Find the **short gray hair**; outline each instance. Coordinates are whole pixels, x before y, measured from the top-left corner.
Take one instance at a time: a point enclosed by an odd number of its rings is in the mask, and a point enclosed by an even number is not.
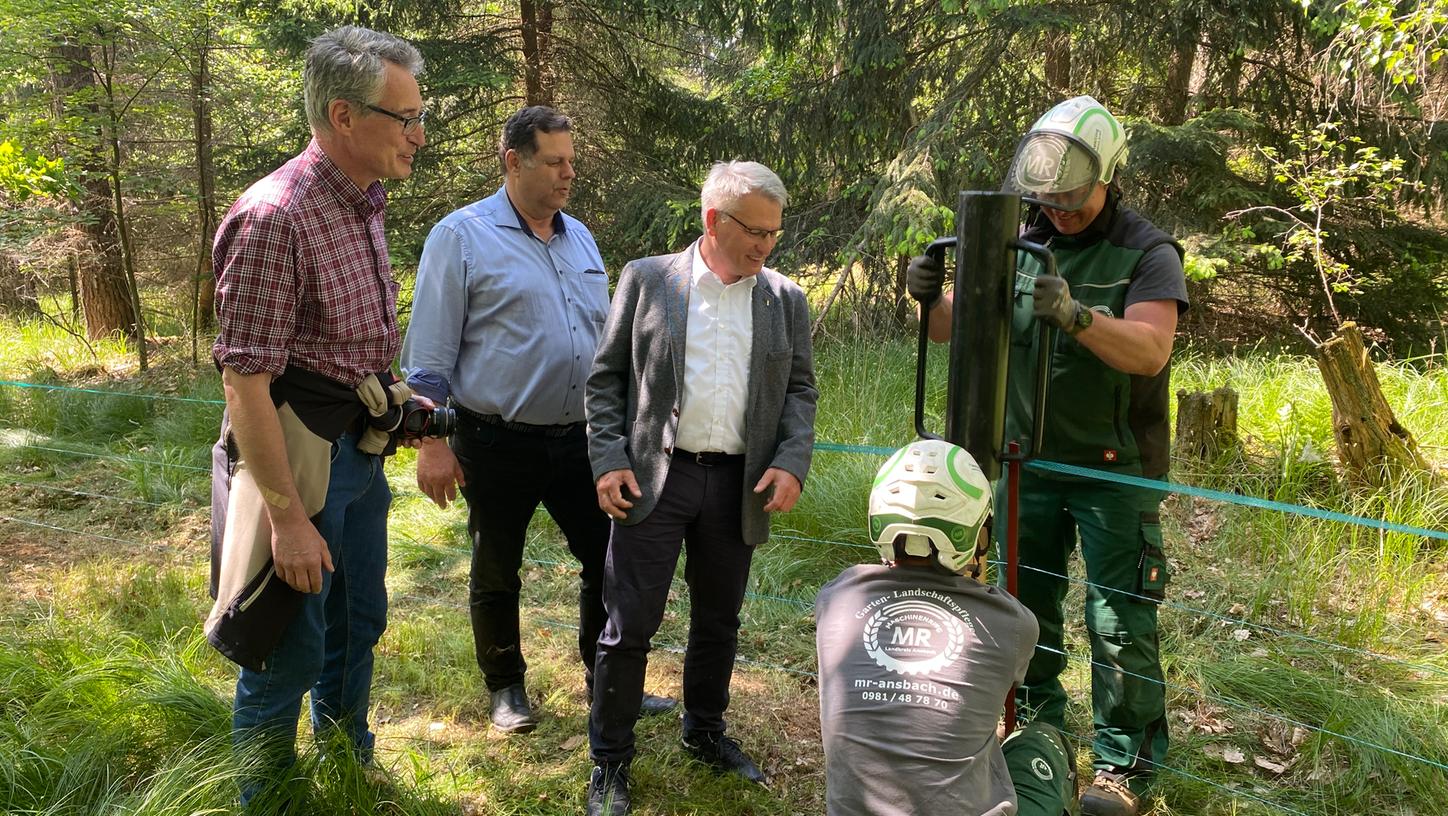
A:
[[[758,162],[734,160],[725,162],[716,162],[711,169],[701,191],[701,218],[705,218],[709,208],[727,210],[749,194],[759,193],[776,202],[783,208],[788,204],[788,194],[781,180],[773,171]]]
[[[316,130],[331,131],[328,109],[333,100],[342,99],[355,104],[375,104],[380,97],[385,80],[386,62],[395,63],[417,77],[424,69],[423,57],[413,45],[395,36],[361,27],[347,25],[331,30],[314,39],[306,54],[303,76],[305,112],[310,125]]]

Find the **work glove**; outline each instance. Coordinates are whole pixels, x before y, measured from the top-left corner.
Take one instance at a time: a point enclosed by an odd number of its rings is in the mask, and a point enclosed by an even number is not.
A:
[[[907,270],[906,281],[907,290],[912,298],[920,302],[925,310],[933,308],[942,296],[944,273],[943,265],[931,256],[921,255],[913,258],[910,262]]]
[[[1083,308],[1080,303],[1071,297],[1069,286],[1066,280],[1060,276],[1043,274],[1036,276],[1034,286],[1034,318],[1048,322],[1073,334],[1080,329],[1077,322],[1079,313]]]

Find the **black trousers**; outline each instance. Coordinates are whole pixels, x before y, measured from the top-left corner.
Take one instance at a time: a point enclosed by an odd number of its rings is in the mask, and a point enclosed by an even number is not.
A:
[[[586,445],[585,427],[581,422],[562,437],[524,433],[485,423],[474,416],[459,411],[459,426],[451,441],[467,482],[461,492],[469,508],[468,527],[472,550],[469,590],[469,607],[477,660],[490,692],[523,682],[527,665],[521,652],[519,614],[521,582],[519,574],[529,522],[541,502],[567,539],[569,549],[581,564],[579,595],[579,649],[585,672],[585,681],[590,683],[597,642],[606,618],[602,599],[604,562],[609,534],[609,519],[598,507]]]
[[[753,550],[742,541],[741,518],[743,458],[706,468],[683,456],[675,456],[656,508],[635,526],[613,525],[605,571],[604,601],[609,619],[598,645],[594,702],[590,720],[591,754],[596,763],[627,763],[635,754],[634,727],[639,712],[651,639],[662,622],[671,582],[683,544],[687,544],[685,575],[690,597],[690,629],[684,661],[684,732],[724,732],[740,616]]]

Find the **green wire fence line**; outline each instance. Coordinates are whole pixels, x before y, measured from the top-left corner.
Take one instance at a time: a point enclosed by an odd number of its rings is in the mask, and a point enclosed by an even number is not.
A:
[[[20,388],[42,390],[56,392],[68,392],[93,395],[118,396],[225,406],[224,400],[207,399],[148,393],[144,392],[131,392],[102,389],[80,388],[76,387],[8,380],[0,380],[0,386],[6,386]]]
[[[1170,600],[1158,600],[1122,589],[1101,585],[1088,580],[1028,565],[1017,565],[1021,569],[1064,580],[1084,587],[1121,595],[1138,600],[1154,602],[1163,607],[1210,619],[1219,623],[1251,628],[1272,635],[1338,651],[1353,656],[1397,665],[1410,670],[1448,677],[1448,668],[1419,663],[1407,659],[1333,642],[1302,633],[1220,613]],[[63,492],[85,497],[162,507],[166,504],[50,486],[29,480],[6,480],[13,485]],[[799,535],[776,533],[771,536],[772,540],[796,541],[875,551],[875,546]],[[776,601],[812,610],[813,601],[760,593],[747,593],[747,597]],[[439,548],[455,554],[468,555],[470,550],[460,547]],[[562,562],[533,560],[537,565],[566,565]],[[988,562],[1000,569],[1004,566],[1004,561],[992,559]]]
[[[1142,477],[1038,459],[1027,462],[1025,466],[1035,470],[1157,490],[1212,500],[1218,502],[1267,510],[1448,541],[1448,531],[1431,529],[1251,496]],[[83,388],[0,379],[0,386],[61,392],[177,401],[212,405],[225,405],[224,401],[149,393]],[[816,451],[888,456],[897,449],[888,447],[827,442],[818,442],[813,446]]]
[[[19,487],[64,493],[81,497],[108,500],[125,503],[136,504],[160,508],[168,506],[164,503],[138,499],[133,499],[70,489],[31,480],[19,479],[6,479],[5,483]]]
[[[31,449],[82,457],[95,458],[161,467],[167,467],[209,473],[212,468],[193,465],[130,457],[118,454],[89,452],[71,449],[50,447],[31,443],[10,443],[5,446]]]
[[[1275,511],[1295,515],[1448,541],[1448,531],[1431,529],[1267,499],[1171,482],[1038,459],[1025,462],[1025,468],[1106,482],[1158,490],[1163,492],[1202,498],[1222,503]],[[815,444],[815,451],[854,453],[887,457],[897,449],[883,447],[823,442]]]
[[[1443,771],[1448,771],[1448,764],[1436,760],[1402,751],[1320,726],[1314,726],[1288,716],[1271,712],[1258,706],[1231,698],[1212,694],[1130,671],[1083,656],[1072,654],[1068,651],[1042,645],[1038,643],[1035,650],[1063,656],[1070,660],[1083,661],[1094,667],[1102,668],[1157,685],[1169,690],[1181,692],[1224,706],[1252,713],[1318,733],[1334,737],[1358,746],[1418,762]]]

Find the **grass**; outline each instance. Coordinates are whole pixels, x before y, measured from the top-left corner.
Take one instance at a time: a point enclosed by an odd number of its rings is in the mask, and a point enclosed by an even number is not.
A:
[[[207,474],[219,405],[0,387],[0,517],[0,557],[7,577],[0,596],[0,813],[229,813],[246,760],[229,749],[228,715],[234,669],[204,644],[198,628],[206,609]],[[1162,614],[1174,746],[1151,809],[1154,814],[1434,814],[1448,798],[1448,770],[1393,753],[1448,759],[1448,591],[1442,542],[1173,496],[1165,505],[1169,553],[1177,576]],[[396,498],[391,516],[390,625],[380,647],[373,701],[382,772],[367,772],[304,740],[291,792],[315,813],[576,814],[587,774],[586,716],[576,652],[574,567],[550,520],[535,519],[525,564],[525,638],[532,690],[546,716],[538,732],[523,739],[495,739],[486,728],[486,694],[474,661],[464,601],[468,566],[463,508],[437,510],[412,483],[413,454],[406,450],[387,465]],[[775,537],[756,557],[745,617],[730,725],[777,780],[769,791],[714,777],[681,754],[670,718],[641,722],[636,804],[638,814],[817,814],[823,812],[823,770],[813,681],[812,594],[845,565],[874,558],[862,531],[868,486],[880,457],[820,451],[798,510],[776,520]],[[1174,388],[1201,389],[1231,382],[1241,394],[1242,456],[1173,475],[1178,481],[1441,529],[1448,525],[1448,491],[1424,479],[1366,495],[1338,483],[1331,466],[1330,410],[1309,360],[1265,353],[1217,360],[1186,351],[1175,365]],[[901,341],[823,342],[817,352],[820,440],[892,447],[910,438],[914,348]],[[123,345],[99,344],[95,358],[55,332],[32,326],[0,328],[0,378],[215,400],[220,392],[214,372],[189,370],[187,347],[138,377]],[[1439,360],[1379,367],[1390,402],[1430,456],[1448,449],[1448,376]],[[649,689],[678,693],[689,598],[675,591],[650,669]],[[1086,663],[1077,651],[1067,671],[1072,731],[1089,733]],[[945,355],[932,356],[930,427],[941,427]]]

